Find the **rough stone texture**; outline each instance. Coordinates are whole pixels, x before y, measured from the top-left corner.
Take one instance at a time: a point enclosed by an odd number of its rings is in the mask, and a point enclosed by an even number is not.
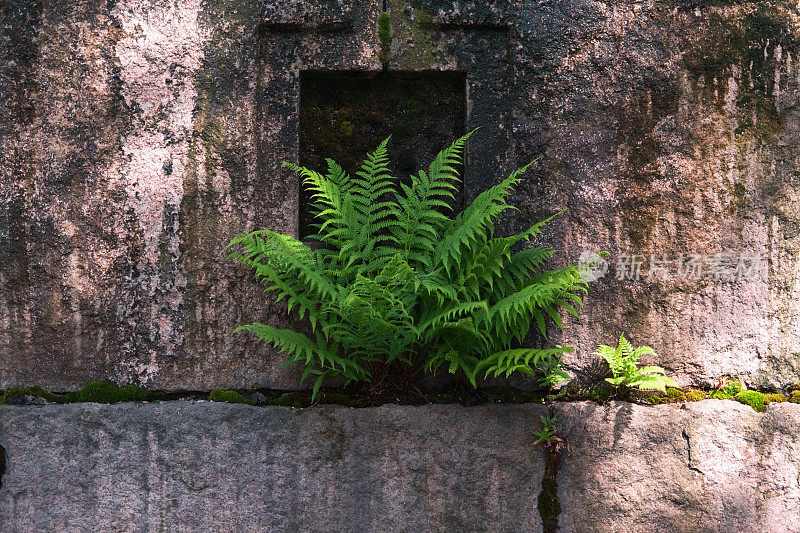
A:
[[[226,387],[296,388],[296,372],[277,370],[282,358],[232,328],[253,320],[282,322],[280,309],[269,305],[244,271],[225,260],[225,243],[238,232],[262,226],[298,233],[298,189],[296,179],[277,165],[298,155],[299,78],[302,70],[380,70],[377,20],[383,1],[289,0],[77,0],[70,2],[7,0],[0,5],[0,388],[24,384],[69,391],[97,378],[170,390]],[[467,74],[467,128],[483,126],[470,149],[464,190],[468,200],[516,166],[543,155],[513,200],[522,209],[505,227],[516,229],[567,207],[546,237],[564,251],[561,261],[575,261],[584,249],[612,251],[610,275],[592,285],[584,313],[559,340],[577,347],[568,362],[579,376],[593,363],[592,348],[625,330],[635,343],[655,346],[666,369],[682,383],[703,383],[727,373],[756,386],[779,386],[800,380],[800,138],[797,100],[800,68],[800,11],[790,0],[700,2],[685,0],[450,2],[443,0],[389,0],[393,37],[389,68],[403,71],[452,70]],[[760,253],[766,261],[753,280],[616,280],[619,254],[734,254]]]
[[[769,404],[766,414],[759,414],[749,407],[732,401],[708,400],[680,407],[667,405],[652,407],[616,402],[601,406],[591,403],[564,404],[557,407],[565,422],[563,433],[573,450],[564,456],[558,478],[558,493],[563,512],[559,519],[560,532],[656,531],[673,532],[696,531],[749,531],[800,532],[800,404]]]
[[[328,407],[307,409],[261,408],[226,404],[173,402],[162,404],[76,405],[35,408],[0,407],[0,443],[6,450],[7,466],[0,490],[0,523],[4,532],[69,531],[542,531],[536,503],[544,470],[544,454],[530,443],[530,431],[538,426],[543,407],[530,405],[464,408],[459,406],[405,407],[392,406],[370,409]]]
[[[5,531],[256,531],[542,531],[537,504],[545,468],[544,448],[530,444],[546,408],[538,405],[451,406],[389,406],[361,409],[327,406],[300,410],[210,403],[171,402],[142,404],[0,407],[0,446],[5,450],[6,468],[0,486],[0,523]],[[556,404],[563,421],[557,431],[569,441],[570,452],[563,451],[557,479],[561,532],[666,531],[800,531],[800,404],[771,404],[763,415],[733,401],[710,400],[691,404],[649,407],[617,402]]]

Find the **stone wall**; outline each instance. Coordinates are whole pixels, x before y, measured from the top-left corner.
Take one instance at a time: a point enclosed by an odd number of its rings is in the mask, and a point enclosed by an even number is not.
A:
[[[137,0],[52,2],[5,0],[0,9],[0,387],[37,385],[66,392],[98,378],[164,390],[246,387],[296,388],[296,372],[277,370],[282,358],[232,328],[251,321],[285,321],[243,270],[226,260],[225,245],[237,232],[262,226],[298,232],[297,181],[277,164],[298,157],[298,78],[301,70],[380,70],[377,19],[382,1]],[[584,249],[612,252],[610,274],[593,284],[580,320],[572,320],[561,340],[578,348],[568,362],[578,375],[593,364],[592,348],[625,330],[635,343],[655,346],[662,364],[683,384],[701,384],[723,375],[737,376],[753,386],[779,386],[800,380],[800,205],[798,92],[800,17],[795,1],[714,2],[672,1],[448,2],[441,0],[390,0],[393,38],[387,68],[401,71],[454,70],[467,74],[467,127],[483,126],[470,147],[466,196],[472,197],[517,165],[542,156],[512,201],[521,208],[505,228],[517,228],[566,208],[546,237],[562,251],[559,262],[576,261]],[[744,253],[765,258],[758,275],[746,280],[668,279],[617,280],[617,260],[623,255]]]
[[[0,406],[0,445],[5,449],[6,467],[0,478],[0,522],[5,532],[56,531],[543,531],[538,506],[546,468],[544,448],[530,443],[546,407],[533,405],[385,407],[358,409],[329,406],[302,410],[207,403],[170,402],[161,404],[73,405],[37,407]],[[556,477],[559,532],[659,531],[663,532],[800,531],[800,404],[771,404],[764,415],[731,401],[711,400],[687,405],[648,407],[613,402],[604,406],[588,403],[557,404],[554,408],[565,421],[559,430],[570,446],[560,452]]]
[[[775,388],[800,381],[800,7],[789,0],[656,1],[236,0],[5,0],[0,3],[0,389],[31,385],[65,393],[98,379],[168,391],[243,388],[297,389],[298,372],[278,369],[284,358],[232,329],[247,322],[291,323],[241,268],[226,259],[225,246],[235,234],[263,226],[297,235],[301,228],[298,180],[279,164],[298,159],[300,152],[300,80],[303,72],[353,72],[366,77],[385,68],[401,77],[442,70],[464,78],[465,129],[481,126],[468,149],[463,193],[467,201],[520,165],[540,157],[511,201],[520,208],[500,229],[510,232],[564,209],[544,238],[560,251],[555,264],[575,263],[584,251],[611,251],[609,272],[591,285],[581,317],[552,339],[577,348],[566,362],[578,379],[592,379],[596,344],[612,342],[623,329],[636,344],[649,344],[659,352],[658,362],[683,385],[703,385],[727,375],[754,387]],[[511,405],[293,409],[177,401],[151,404],[0,406],[0,527],[3,531],[62,530],[188,531],[202,529],[517,531],[570,531],[800,530],[800,405],[772,403],[762,415],[739,403],[711,400],[678,407],[580,403]],[[652,255],[670,260],[691,254],[761,257],[760,267],[742,279],[716,279],[707,261],[700,276],[648,276]],[[547,411],[561,416],[568,449],[550,453],[530,442]],[[376,23],[384,8],[391,14],[392,47],[382,50]],[[645,260],[640,279],[626,279],[625,258],[637,254]],[[543,523],[537,503],[542,492],[562,509]]]

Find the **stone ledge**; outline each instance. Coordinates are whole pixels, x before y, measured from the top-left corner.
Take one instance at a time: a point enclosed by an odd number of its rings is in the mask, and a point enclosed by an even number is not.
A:
[[[40,407],[0,407],[0,440],[8,460],[0,491],[0,520],[6,532],[57,531],[466,531],[485,530],[538,531],[542,528],[536,505],[544,469],[544,453],[531,445],[531,431],[539,426],[543,405],[478,406],[473,408],[445,405],[422,407],[394,406],[360,409],[327,406],[302,410],[209,403],[168,402],[145,404],[77,404]]]
[[[301,409],[180,401],[144,404],[78,404],[38,407],[0,406],[0,445],[6,450],[7,466],[0,490],[0,521],[7,531],[271,530],[348,531],[542,531],[537,505],[545,467],[544,449],[530,444],[546,408],[540,405],[489,405],[467,408],[455,405],[397,406],[358,409],[330,406]],[[586,402],[555,404],[563,419],[558,431],[569,443],[571,451],[563,452],[557,482],[561,510],[559,531],[800,531],[800,404],[771,404],[763,415],[733,401],[709,400],[685,405],[641,406],[617,401],[602,405]]]
[[[644,406],[614,401],[603,406],[586,402],[562,404],[557,407],[565,422],[562,431],[573,451],[563,459],[558,479],[559,499],[564,511],[560,518],[561,531],[603,532],[608,531],[771,531],[800,532],[800,405],[786,403],[770,404],[764,415],[734,401],[707,400],[676,406]]]

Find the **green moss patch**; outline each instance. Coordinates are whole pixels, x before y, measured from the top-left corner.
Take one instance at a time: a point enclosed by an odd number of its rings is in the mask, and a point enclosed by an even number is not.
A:
[[[686,401],[693,402],[702,400],[708,398],[708,395],[704,391],[696,390],[689,390],[685,395]]]
[[[792,403],[795,403],[800,404],[800,390],[795,390],[793,391],[792,391],[788,401]]]
[[[708,398],[708,396],[704,391],[693,389],[686,391],[676,388],[668,388],[666,392],[663,396],[655,395],[650,396],[648,399],[652,404],[665,404],[672,403],[693,402],[702,400]]]
[[[669,399],[674,402],[681,402],[686,400],[685,394],[682,390],[675,388],[670,387],[666,391],[665,396]]]
[[[437,62],[437,50],[440,40],[431,13],[421,7],[412,5],[406,0],[390,0],[390,7],[392,22],[393,38],[398,45],[395,56],[396,60],[395,68],[412,71],[434,70]]]
[[[599,386],[589,387],[581,386],[573,382],[562,389],[555,395],[548,397],[552,401],[583,401],[587,400],[602,403],[608,401],[613,391],[610,387],[604,384]]]
[[[4,404],[11,400],[27,396],[30,396],[43,399],[48,402],[55,403],[65,403],[65,398],[64,397],[38,387],[23,388],[21,387],[14,387],[6,390],[0,397],[0,404]]]
[[[665,395],[651,395],[646,399],[654,405],[675,403],[700,401],[706,399],[734,400],[752,407],[759,412],[764,412],[769,403],[777,403],[789,401],[800,403],[800,391],[795,391],[789,399],[781,393],[763,393],[752,390],[745,390],[742,384],[738,382],[730,382],[718,390],[707,392],[695,389],[682,390],[675,388],[668,388]]]
[[[389,13],[385,12],[382,12],[379,17],[378,24],[378,34],[381,47],[379,54],[379,59],[384,67],[384,68],[388,65],[390,57],[391,37],[391,19]]]
[[[308,400],[304,400],[300,398],[289,396],[281,396],[273,398],[267,400],[267,405],[277,406],[281,406],[297,408],[302,408],[307,407],[311,404]]]
[[[787,401],[787,397],[782,394],[778,393],[768,393],[764,395],[764,400],[766,404],[773,403],[782,403]]]
[[[120,387],[107,382],[91,382],[83,388],[63,395],[54,393],[38,387],[24,388],[20,387],[10,388],[0,396],[0,404],[8,403],[15,399],[30,396],[43,399],[48,402],[61,404],[66,403],[91,402],[109,404],[132,401],[147,401],[154,394],[140,387],[131,385]]]
[[[254,403],[246,398],[237,391],[229,390],[213,389],[209,395],[209,399],[214,402],[234,403],[252,405]]]
[[[757,391],[748,390],[737,393],[734,399],[739,402],[750,406],[758,412],[764,412],[766,408],[765,398],[763,394]]]
[[[727,384],[726,384],[720,389],[711,393],[709,397],[716,399],[734,399],[736,395],[744,390],[742,384],[738,382],[732,382]]]
[[[107,404],[136,401],[146,401],[150,399],[150,392],[138,386],[130,385],[119,387],[107,382],[92,382],[82,389],[67,394],[65,398],[67,403],[80,402],[91,402]]]
[[[366,404],[363,399],[346,394],[331,392],[326,392],[321,396],[320,403],[327,404],[332,404],[343,405],[351,407],[362,407]]]

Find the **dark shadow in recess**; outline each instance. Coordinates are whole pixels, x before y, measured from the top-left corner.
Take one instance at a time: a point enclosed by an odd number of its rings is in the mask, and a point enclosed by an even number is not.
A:
[[[324,158],[332,158],[352,176],[368,152],[374,150],[381,141],[391,134],[389,153],[393,174],[402,179],[427,167],[436,154],[465,132],[466,110],[466,74],[459,72],[426,71],[422,72],[357,72],[307,71],[300,74],[300,164],[322,172],[328,168]],[[300,186],[300,235],[305,237],[314,232],[311,225],[314,221],[309,209],[309,194]],[[459,211],[463,205],[462,186],[453,207]]]

